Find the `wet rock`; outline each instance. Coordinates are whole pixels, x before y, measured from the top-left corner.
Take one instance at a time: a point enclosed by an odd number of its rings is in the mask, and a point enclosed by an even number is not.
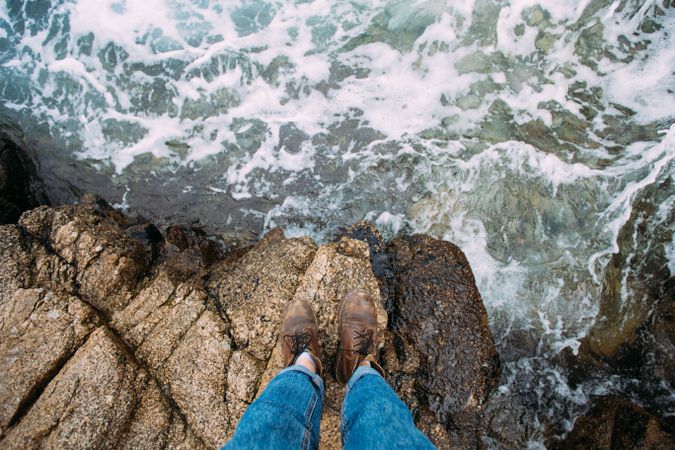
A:
[[[508,450],[515,450],[527,448],[529,440],[538,437],[537,421],[539,420],[535,412],[536,404],[526,396],[509,396],[504,393],[497,391],[485,406],[483,422],[484,429],[481,438],[485,448],[498,448]]]
[[[231,131],[235,134],[236,142],[237,146],[244,151],[252,154],[261,147],[262,143],[267,139],[270,132],[267,124],[261,120],[257,119],[251,119],[235,118],[230,127]]]
[[[470,448],[481,445],[479,436],[482,409],[500,377],[500,364],[487,323],[487,316],[466,258],[460,250],[452,244],[422,235],[398,238],[386,245],[377,229],[367,222],[360,222],[344,230],[341,234],[369,243],[371,265],[379,283],[381,297],[389,318],[381,360],[389,374],[388,380],[411,409],[417,424],[439,448]]]
[[[481,52],[475,52],[464,57],[455,63],[455,67],[460,75],[474,72],[479,73],[488,73],[492,70],[490,59],[487,55]]]
[[[197,276],[205,276],[206,268],[225,258],[226,254],[231,253],[237,254],[237,250],[224,248],[219,241],[208,237],[201,228],[189,228],[177,225],[171,225],[166,230],[159,246],[159,252],[166,262],[168,267],[178,276],[186,277]]]
[[[6,132],[0,131],[0,224],[15,223],[18,219],[22,212],[48,202],[42,183],[37,176],[35,167],[29,156],[18,140]]]
[[[675,281],[671,276],[668,286],[665,299],[655,306],[654,311],[643,330],[640,330],[640,337],[644,348],[648,349],[649,358],[645,360],[642,369],[643,373],[650,374],[658,379],[667,380],[671,380],[675,379],[675,360],[672,355],[675,355],[675,302],[664,300],[675,298]]]
[[[540,28],[545,28],[551,25],[550,22],[551,17],[550,13],[537,4],[536,6],[524,10],[522,14],[523,18],[526,20],[528,25],[532,26],[536,26]]]
[[[296,127],[295,123],[287,123],[280,126],[279,131],[279,142],[275,149],[284,149],[288,152],[293,154],[298,153],[301,149],[303,142],[309,140],[310,136],[303,131]]]
[[[537,119],[526,122],[518,127],[519,136],[521,140],[532,145],[542,151],[549,152],[553,152],[560,149],[561,146],[553,132],[539,117]]]
[[[187,119],[196,120],[200,118],[206,119],[210,117],[226,114],[232,107],[237,107],[240,103],[240,99],[236,92],[225,88],[221,88],[212,93],[208,94],[199,91],[200,96],[196,99],[185,98],[180,111],[180,119]]]
[[[604,55],[604,42],[603,40],[604,26],[599,20],[593,25],[586,28],[581,32],[575,44],[575,54],[578,55],[582,63],[594,70],[597,70],[598,66],[597,61],[600,61]]]
[[[270,63],[262,70],[260,74],[265,81],[269,84],[278,87],[280,84],[279,76],[285,75],[292,72],[295,66],[288,56],[284,55],[280,55],[274,57]]]
[[[626,399],[612,396],[599,398],[589,412],[575,421],[574,428],[563,441],[553,444],[552,449],[605,449],[610,450],[617,449],[672,449],[675,445],[675,435],[665,430],[661,423],[653,416],[636,404]]]
[[[460,97],[457,101],[457,106],[463,110],[476,109],[481,105],[481,98],[475,95],[470,94]]]
[[[466,45],[476,41],[480,46],[494,45],[497,41],[497,24],[501,7],[499,3],[492,0],[477,0],[474,6],[470,28],[465,39]]]
[[[621,146],[627,146],[635,142],[644,141],[648,141],[659,142],[661,138],[660,134],[662,130],[668,128],[671,123],[654,123],[640,124],[631,120],[627,120],[623,115],[613,115],[605,114],[602,117],[606,127],[595,133],[602,138],[612,141]]]
[[[381,299],[387,311],[391,311],[394,298],[394,275],[391,263],[391,254],[387,252],[386,244],[381,234],[377,228],[367,221],[361,221],[339,232],[338,238],[345,237],[362,241],[368,244],[368,248],[370,253],[370,261],[373,272],[378,280]]]
[[[640,25],[640,30],[644,32],[645,33],[653,33],[661,29],[662,27],[659,23],[647,18]]]
[[[517,138],[516,127],[513,118],[513,114],[509,106],[502,99],[498,99],[493,101],[489,108],[490,113],[482,123],[478,129],[471,133],[490,143],[497,143]]]
[[[276,11],[273,5],[268,4],[258,0],[254,0],[243,5],[233,10],[230,15],[233,22],[240,37],[246,36],[265,28],[271,22],[275,15]]]
[[[429,25],[433,24],[442,13],[445,7],[442,3],[418,5],[402,2],[387,5],[382,12],[374,16],[365,32],[351,39],[342,47],[340,51],[350,51],[361,45],[365,45],[374,42],[384,42],[399,50],[406,52],[412,50],[416,41],[424,32]]]
[[[411,407],[422,426],[438,443],[447,442],[454,446],[464,448],[480,448],[479,429],[483,405],[499,380],[500,364],[488,326],[486,313],[469,264],[461,250],[452,244],[422,235],[407,237],[394,239],[387,248],[392,258],[392,270],[395,275],[394,299],[390,313],[390,334],[386,349],[386,368],[390,371],[393,384]],[[442,428],[430,425],[445,424]]]

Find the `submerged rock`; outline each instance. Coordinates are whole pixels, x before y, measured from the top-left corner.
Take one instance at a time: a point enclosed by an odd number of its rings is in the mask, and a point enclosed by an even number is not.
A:
[[[671,383],[675,375],[675,367],[672,356],[675,348],[675,330],[672,326],[675,289],[668,262],[668,248],[672,239],[672,224],[675,219],[673,211],[657,207],[673,193],[670,178],[665,180],[647,187],[634,202],[631,216],[618,234],[618,252],[613,255],[605,270],[598,319],[582,343],[582,350],[602,362],[624,371],[640,372],[645,377],[659,377]]]
[[[657,419],[635,403],[623,398],[611,396],[606,396],[597,400],[589,412],[576,420],[573,429],[563,441],[552,445],[556,449],[600,449],[604,450],[635,449],[671,449],[675,447],[675,436],[667,432]]]

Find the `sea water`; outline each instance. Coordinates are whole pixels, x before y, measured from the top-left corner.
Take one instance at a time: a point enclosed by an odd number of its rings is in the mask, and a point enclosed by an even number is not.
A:
[[[288,235],[310,235],[320,242],[331,237],[336,229],[364,218],[375,223],[388,238],[400,233],[422,232],[457,243],[471,261],[505,368],[498,396],[506,404],[527,404],[517,430],[524,446],[542,446],[547,427],[562,435],[587,405],[591,395],[620,391],[633,381],[621,377],[571,384],[558,366],[556,356],[565,350],[574,353],[597,318],[604,271],[611,255],[619,250],[618,231],[629,220],[635,199],[648,187],[660,183],[667,189],[657,207],[673,238],[663,244],[671,276],[675,264],[672,216],[675,193],[672,182],[675,148],[675,8],[670,0],[516,0],[416,1],[240,0],[7,0],[0,8],[0,99],[3,114],[27,128],[45,173],[103,194],[113,203],[160,220],[186,220],[200,216],[215,231],[258,234],[281,225]],[[672,409],[673,395],[667,385],[659,395]],[[494,426],[507,424],[495,413]]]

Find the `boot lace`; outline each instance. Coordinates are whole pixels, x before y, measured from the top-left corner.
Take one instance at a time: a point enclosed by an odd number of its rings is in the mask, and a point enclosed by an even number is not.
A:
[[[308,349],[309,345],[311,341],[311,333],[308,331],[297,331],[293,334],[289,335],[284,335],[284,339],[286,343],[289,347],[292,354],[297,355]]]
[[[370,354],[373,348],[373,330],[369,329],[365,329],[361,331],[357,330],[353,330],[354,344],[354,348],[350,350],[363,356]]]

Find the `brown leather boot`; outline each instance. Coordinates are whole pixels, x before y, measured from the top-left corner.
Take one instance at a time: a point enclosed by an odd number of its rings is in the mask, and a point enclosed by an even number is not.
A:
[[[341,342],[336,358],[336,380],[343,385],[347,383],[358,366],[365,361],[369,361],[372,368],[378,371],[384,378],[384,370],[376,361],[374,356],[377,340],[377,315],[374,301],[368,292],[362,289],[357,289],[346,294],[340,306],[339,313],[339,330]]]
[[[317,373],[323,378],[323,367],[321,361],[319,360],[320,348],[318,337],[318,324],[313,310],[310,304],[302,300],[294,300],[287,305],[282,316],[279,338],[282,342],[282,350],[284,362],[287,367],[294,364],[300,354],[306,351],[310,354],[317,369]]]

